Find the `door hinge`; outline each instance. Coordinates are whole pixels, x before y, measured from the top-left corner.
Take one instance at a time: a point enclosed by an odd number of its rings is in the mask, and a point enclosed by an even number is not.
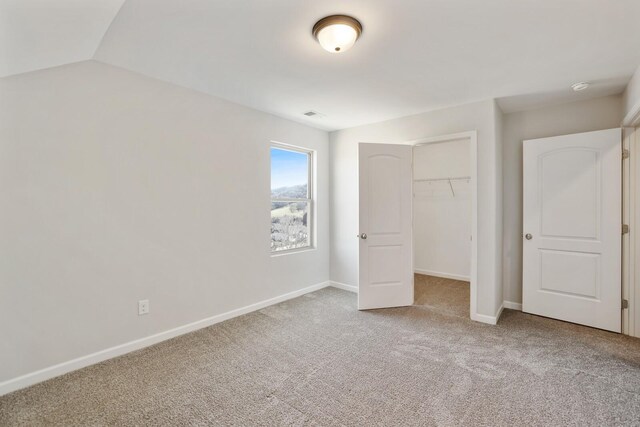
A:
[[[630,153],[628,149],[623,149],[622,152],[622,159],[628,159],[630,157]]]
[[[623,224],[622,227],[622,234],[625,235],[623,234],[628,234],[630,230],[629,227],[629,225],[625,224]]]
[[[627,299],[623,299],[622,302],[622,309],[628,309],[628,301]]]

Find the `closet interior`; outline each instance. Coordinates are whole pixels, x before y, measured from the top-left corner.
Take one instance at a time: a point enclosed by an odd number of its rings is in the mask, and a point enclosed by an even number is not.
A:
[[[470,143],[469,138],[451,141],[415,145],[413,153],[413,229],[415,292],[415,304],[420,305],[439,306],[448,311],[453,311],[468,318],[469,310],[469,286],[471,263],[471,223],[472,219],[471,202],[471,178]]]

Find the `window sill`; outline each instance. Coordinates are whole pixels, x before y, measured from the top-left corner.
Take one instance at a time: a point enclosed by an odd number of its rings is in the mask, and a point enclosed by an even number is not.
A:
[[[287,255],[303,253],[308,252],[316,251],[318,249],[315,247],[306,247],[304,248],[299,248],[293,249],[274,252],[271,252],[271,257],[279,257]]]

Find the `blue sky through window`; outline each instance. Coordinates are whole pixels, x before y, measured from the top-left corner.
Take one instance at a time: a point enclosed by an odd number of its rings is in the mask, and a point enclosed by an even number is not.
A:
[[[284,187],[307,184],[308,178],[308,154],[276,148],[271,148],[271,188],[272,190]]]

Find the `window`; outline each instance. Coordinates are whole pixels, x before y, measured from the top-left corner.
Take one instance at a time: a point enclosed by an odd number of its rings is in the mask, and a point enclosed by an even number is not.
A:
[[[311,247],[312,243],[311,231],[312,227],[313,199],[312,194],[312,175],[313,155],[311,151],[275,144],[271,148],[271,252],[278,252]]]

